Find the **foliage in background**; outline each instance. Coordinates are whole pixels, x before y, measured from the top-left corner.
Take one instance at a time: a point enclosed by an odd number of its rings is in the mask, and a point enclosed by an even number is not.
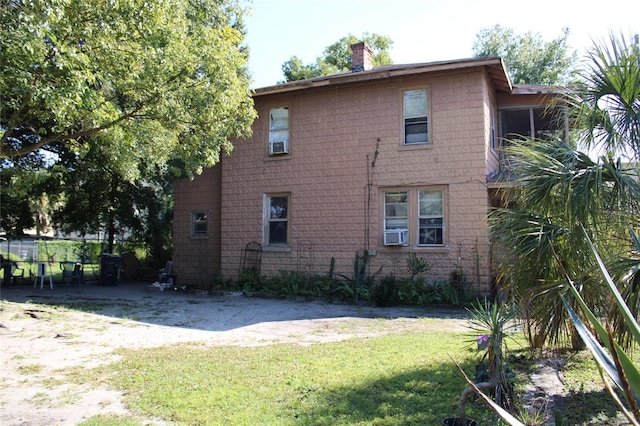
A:
[[[114,168],[101,150],[91,148],[80,160],[74,156],[63,157],[57,167],[64,171],[51,176],[61,190],[57,198],[50,195],[50,199],[57,201],[53,210],[53,220],[59,230],[67,233],[78,232],[83,235],[105,232],[108,243],[107,252],[113,252],[116,237],[147,243],[152,249],[152,255],[162,259],[170,247],[172,196],[172,177],[158,169],[144,178],[129,181],[120,172],[118,168]]]
[[[0,168],[0,196],[2,204],[0,211],[0,228],[8,234],[13,235],[24,235],[24,229],[36,228],[36,216],[33,210],[33,199],[38,197],[42,194],[43,190],[36,185],[30,184],[33,180],[38,180],[39,176],[31,172],[32,177],[32,181],[26,180],[24,170],[13,168]],[[11,187],[11,191],[7,190]]]
[[[89,241],[70,241],[48,240],[36,240],[38,257],[37,259],[26,259],[37,261],[53,261],[57,262],[66,261],[80,261],[84,263],[97,263],[104,249],[103,245],[99,242]]]
[[[317,58],[315,63],[305,65],[299,57],[294,56],[282,65],[282,70],[285,77],[285,82],[295,81],[310,78],[334,74],[341,72],[350,71],[352,66],[352,58],[351,45],[360,42],[365,42],[373,49],[373,66],[393,64],[389,52],[394,42],[389,37],[376,34],[365,33],[360,37],[350,34],[342,38],[330,46],[326,47],[322,55]]]
[[[523,34],[518,34],[511,28],[496,25],[489,28],[483,28],[476,35],[476,39],[473,45],[473,57],[502,57],[506,64],[512,83],[521,84],[566,85],[574,80],[576,53],[570,51],[568,43],[569,30],[565,27],[562,36],[546,43],[539,33],[534,34],[530,32]]]

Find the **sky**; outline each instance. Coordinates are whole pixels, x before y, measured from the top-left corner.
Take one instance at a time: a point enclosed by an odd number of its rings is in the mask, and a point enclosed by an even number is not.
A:
[[[513,29],[518,33],[539,33],[546,42],[559,37],[564,27],[570,28],[569,44],[582,58],[588,47],[593,46],[593,40],[606,40],[611,32],[628,36],[640,33],[640,0],[535,0],[523,1],[511,0],[281,0],[244,0],[244,5],[249,8],[249,14],[245,19],[247,33],[245,42],[249,49],[249,67],[253,81],[252,88],[259,88],[274,85],[283,80],[282,64],[297,55],[306,64],[313,63],[326,47],[349,34],[360,36],[365,32],[388,36],[395,42],[389,53],[395,65],[467,58],[472,56],[472,47],[479,30],[499,24]]]

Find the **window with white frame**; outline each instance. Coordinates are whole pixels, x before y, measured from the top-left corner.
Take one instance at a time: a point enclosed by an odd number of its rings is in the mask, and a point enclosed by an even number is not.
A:
[[[403,92],[403,113],[404,135],[404,144],[408,145],[429,143],[428,120],[428,93],[426,89],[420,89],[418,90],[408,90]]]
[[[192,213],[192,236],[204,236],[208,235],[208,213],[205,211],[196,211]]]
[[[267,195],[265,198],[266,210],[265,231],[265,241],[267,245],[283,246],[288,245],[289,227],[289,196],[285,194],[280,194],[276,195]]]
[[[383,246],[443,247],[446,243],[445,220],[445,189],[440,187],[432,188],[406,188],[383,191],[383,222],[384,226],[382,240]]]
[[[278,155],[287,154],[289,151],[289,147],[290,137],[289,108],[285,106],[281,107],[271,108],[269,112],[269,144],[268,151],[269,155]]]

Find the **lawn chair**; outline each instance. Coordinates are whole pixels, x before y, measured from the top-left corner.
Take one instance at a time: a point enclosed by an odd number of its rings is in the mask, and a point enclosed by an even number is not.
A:
[[[173,261],[169,259],[166,263],[164,268],[160,269],[159,274],[159,278],[158,283],[164,284],[175,285],[176,279],[177,278],[173,271]]]
[[[34,288],[38,287],[37,286],[38,280],[40,281],[40,288],[42,289],[44,286],[44,282],[46,278],[48,278],[50,287],[52,289],[54,288],[53,281],[53,276],[50,270],[47,269],[49,265],[44,262],[36,262],[36,274],[34,282]]]
[[[19,268],[17,262],[9,260],[7,260],[3,263],[2,267],[4,271],[4,275],[3,282],[6,285],[9,281],[14,287],[19,278],[22,282],[24,279],[24,268]]]
[[[165,267],[159,270],[159,276],[158,280],[149,286],[149,289],[154,290],[163,291],[170,288],[177,290],[176,284],[177,276],[173,272],[173,260],[166,261]]]
[[[62,271],[62,278],[65,285],[72,285],[75,283],[82,286],[83,276],[82,263],[70,262],[66,261],[64,262],[60,262],[60,267]]]

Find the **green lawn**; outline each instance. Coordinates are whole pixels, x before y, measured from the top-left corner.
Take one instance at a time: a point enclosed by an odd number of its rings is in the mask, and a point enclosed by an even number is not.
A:
[[[84,426],[141,425],[154,418],[178,425],[440,425],[443,418],[455,416],[459,396],[465,384],[454,364],[455,359],[472,378],[479,355],[469,344],[470,334],[463,332],[425,332],[421,331],[373,338],[355,338],[341,342],[308,345],[282,344],[251,347],[224,346],[218,347],[201,344],[182,344],[150,349],[121,350],[122,359],[118,362],[93,369],[65,369],[61,373],[66,379],[86,383],[101,383],[124,392],[125,403],[132,412],[132,416],[97,416],[84,422]],[[604,391],[600,377],[589,353],[568,353],[568,363],[562,371],[567,392],[563,425],[627,425],[609,395]],[[515,356],[509,366],[515,373],[515,394],[521,393],[528,382],[528,369],[533,364],[532,353],[522,346],[523,339],[519,337],[509,343],[510,354]],[[483,425],[497,424],[491,412],[474,398],[467,403],[467,415]],[[542,420],[534,415],[528,419]]]
[[[81,379],[90,373],[94,381],[98,375],[126,393],[126,402],[140,418],[160,418],[184,425],[376,425],[439,425],[442,419],[455,416],[459,394],[465,385],[451,358],[461,363],[466,370],[473,372],[478,353],[468,348],[467,336],[463,333],[422,333],[350,340],[343,342],[304,346],[283,344],[255,347],[207,347],[200,345],[182,345],[135,351],[123,351],[123,361],[80,375]],[[490,423],[491,415],[483,405],[475,401],[468,404],[468,416],[486,424]],[[88,425],[121,424],[126,418],[96,418],[84,423]]]

